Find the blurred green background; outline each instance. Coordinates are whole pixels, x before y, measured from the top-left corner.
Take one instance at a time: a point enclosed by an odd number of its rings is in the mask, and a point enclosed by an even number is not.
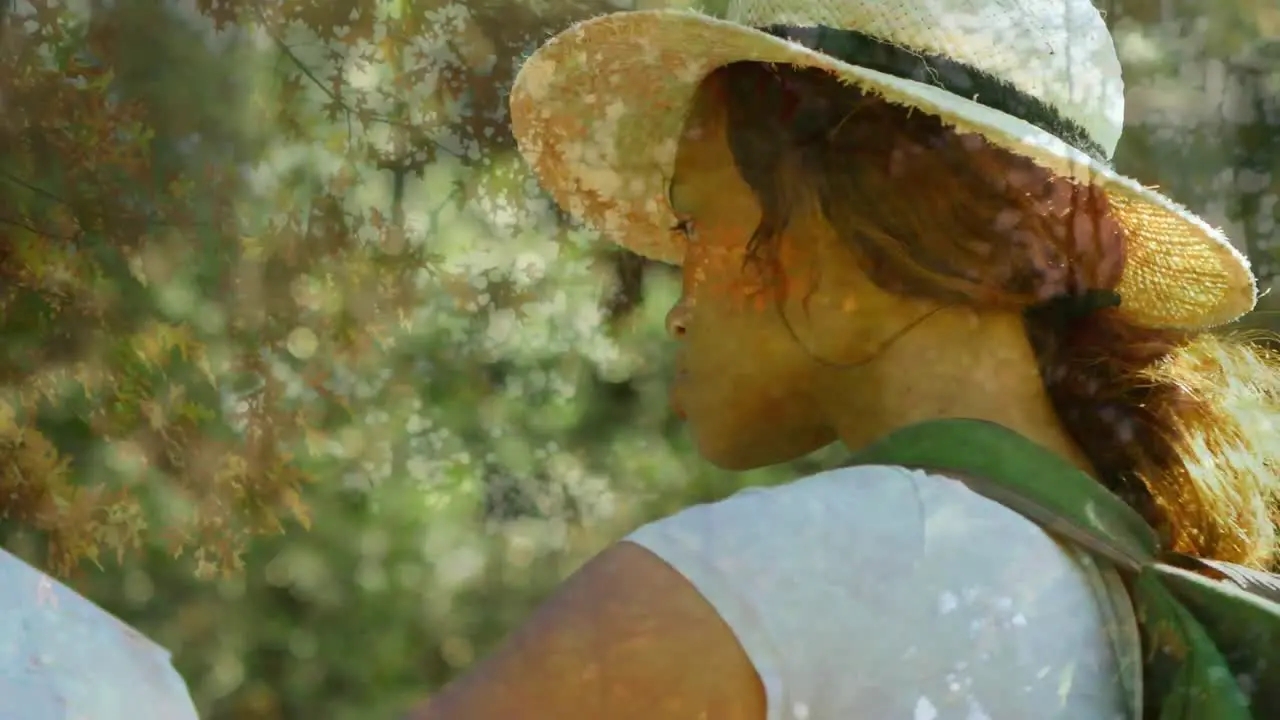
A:
[[[823,467],[835,450],[780,468],[733,476],[698,462],[665,402],[669,353],[660,322],[677,289],[673,271],[597,244],[544,199],[514,153],[503,102],[520,59],[540,41],[576,20],[627,7],[625,0],[425,0],[0,0],[0,498],[0,541],[169,647],[207,719],[390,718],[468,666],[582,560],[651,516]],[[1129,123],[1117,166],[1227,228],[1268,283],[1272,277],[1280,163],[1280,10],[1273,0],[1113,0],[1102,4],[1127,71]],[[1244,325],[1273,327],[1268,297]]]

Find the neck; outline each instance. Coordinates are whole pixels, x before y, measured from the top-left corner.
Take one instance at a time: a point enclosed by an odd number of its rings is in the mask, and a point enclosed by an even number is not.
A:
[[[1095,474],[1087,458],[1065,431],[1045,390],[1036,359],[1025,334],[1021,317],[1014,313],[980,314],[966,308],[945,309],[898,339],[871,364],[852,374],[834,375],[830,387],[824,389],[824,396],[832,400],[828,410],[839,439],[852,449],[860,448],[895,430],[922,421],[944,418],[972,418],[998,423],[1055,452],[1091,474]]]

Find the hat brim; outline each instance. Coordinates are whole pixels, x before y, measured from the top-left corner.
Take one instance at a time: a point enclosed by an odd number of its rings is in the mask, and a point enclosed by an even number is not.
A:
[[[993,144],[1026,157],[1059,176],[1100,187],[1107,193],[1112,213],[1126,231],[1126,265],[1117,290],[1124,300],[1119,310],[1133,323],[1154,328],[1200,329],[1228,323],[1251,311],[1256,301],[1256,285],[1248,263],[1223,234],[1174,201],[1118,173],[1056,137],[1024,121],[936,87],[842,62],[797,44],[742,25],[688,11],[654,10],[615,13],[580,22],[551,39],[526,60],[516,78],[510,101],[512,127],[519,149],[545,189],[564,210],[601,230],[607,238],[643,256],[679,266],[684,253],[665,194],[685,120],[698,85],[712,70],[733,62],[750,61],[826,69],[861,90],[890,102],[932,114],[960,133],[977,133]]]

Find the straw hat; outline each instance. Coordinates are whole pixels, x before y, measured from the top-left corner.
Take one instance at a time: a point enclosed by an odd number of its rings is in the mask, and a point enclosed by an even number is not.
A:
[[[546,190],[567,211],[603,231],[608,238],[644,256],[679,265],[684,253],[665,194],[684,122],[699,82],[716,68],[739,60],[824,68],[863,91],[938,116],[958,131],[981,134],[991,143],[1027,157],[1056,174],[1105,189],[1114,215],[1127,231],[1126,266],[1117,290],[1123,299],[1119,310],[1132,322],[1149,327],[1196,329],[1228,323],[1253,309],[1257,290],[1247,262],[1222,234],[1183,207],[1113,170],[1109,165],[1125,119],[1121,69],[1110,34],[1091,0],[731,0],[725,20],[690,11],[665,10],[620,12],[578,23],[547,42],[522,65],[511,94],[512,125],[519,148]]]

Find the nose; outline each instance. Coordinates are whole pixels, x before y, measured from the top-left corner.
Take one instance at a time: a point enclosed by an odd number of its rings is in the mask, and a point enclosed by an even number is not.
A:
[[[665,320],[665,327],[668,333],[673,339],[680,340],[685,336],[687,329],[689,314],[686,303],[682,299],[674,304],[667,314]]]

